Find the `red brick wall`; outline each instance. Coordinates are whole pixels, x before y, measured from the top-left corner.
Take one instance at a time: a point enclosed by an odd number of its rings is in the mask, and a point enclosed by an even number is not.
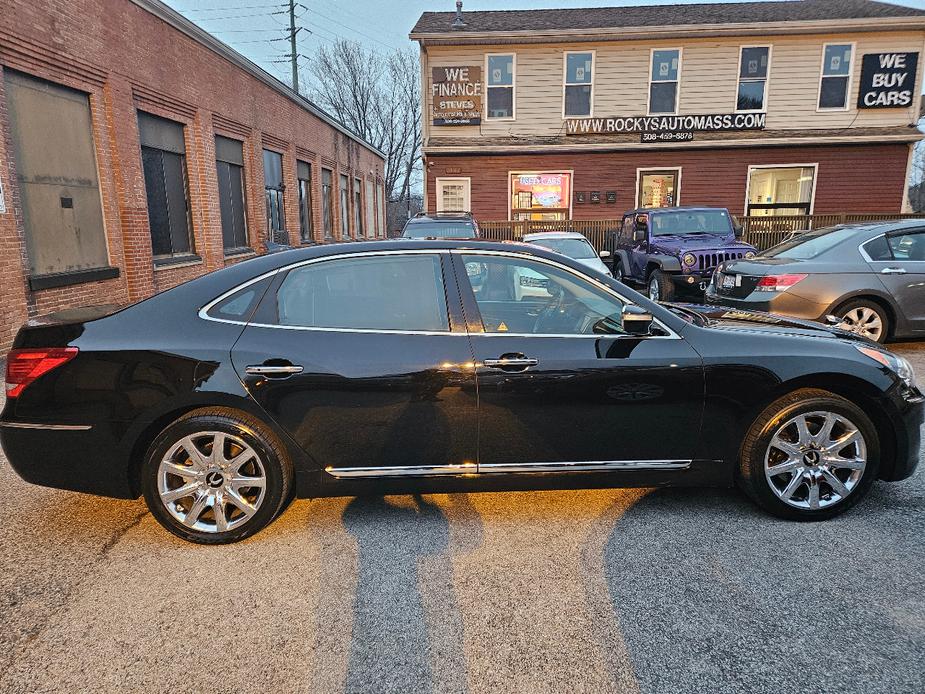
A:
[[[479,220],[508,220],[508,171],[574,170],[574,190],[582,191],[617,191],[617,204],[573,204],[573,219],[615,218],[635,206],[637,168],[664,168],[681,167],[680,204],[728,207],[735,215],[744,213],[746,183],[749,165],[818,163],[814,212],[820,214],[847,212],[897,213],[902,211],[909,148],[907,144],[704,149],[642,152],[468,156],[429,156],[427,160],[428,209],[435,210],[435,181],[437,177],[471,176],[472,211]]]
[[[8,211],[0,216],[0,355],[8,349],[19,325],[30,316],[79,305],[133,301],[242,259],[224,257],[213,138],[218,134],[244,141],[246,216],[249,245],[260,253],[267,236],[263,184],[262,148],[266,147],[283,153],[286,225],[292,245],[300,244],[296,159],[311,162],[314,239],[321,241],[321,165],[335,170],[335,235],[339,237],[339,173],[381,182],[384,166],[383,159],[199,43],[128,0],[5,0],[0,17],[0,176]],[[13,69],[84,92],[89,95],[110,265],[120,267],[119,278],[36,291],[29,290],[23,219],[16,185],[15,156],[7,118],[2,75],[4,69]],[[185,124],[193,242],[201,261],[183,266],[156,267],[153,262],[137,122],[139,109]]]

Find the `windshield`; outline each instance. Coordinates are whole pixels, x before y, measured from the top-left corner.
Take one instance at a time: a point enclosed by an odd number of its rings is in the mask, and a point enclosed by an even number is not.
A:
[[[475,238],[476,236],[473,224],[471,222],[456,220],[448,221],[426,220],[428,221],[411,222],[405,228],[402,234],[403,238],[425,238],[429,237],[446,238]]]
[[[660,212],[649,216],[652,236],[686,234],[700,234],[729,235],[733,233],[729,214],[724,210],[703,210],[699,211]]]
[[[800,233],[795,237],[779,244],[762,253],[762,257],[773,257],[795,259],[811,259],[832,248],[843,241],[857,234],[857,229],[853,227],[831,227],[812,231]]]
[[[589,242],[584,239],[574,238],[558,238],[554,239],[549,238],[533,240],[530,242],[574,259],[587,259],[596,258],[597,254]]]

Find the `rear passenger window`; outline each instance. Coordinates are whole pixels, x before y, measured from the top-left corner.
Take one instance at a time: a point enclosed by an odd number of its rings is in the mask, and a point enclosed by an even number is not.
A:
[[[898,260],[915,261],[925,261],[925,232],[916,232],[889,236],[888,240],[894,259]]]
[[[892,260],[892,254],[886,239],[883,235],[866,243],[863,247],[869,258],[873,261],[885,261]]]
[[[422,255],[402,256],[393,255],[349,258],[318,262],[291,270],[279,288],[277,298],[279,325],[321,328],[421,331],[449,331],[446,300],[439,255]]]

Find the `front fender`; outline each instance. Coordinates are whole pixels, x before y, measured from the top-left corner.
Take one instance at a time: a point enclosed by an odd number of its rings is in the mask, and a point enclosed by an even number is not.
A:
[[[678,257],[657,253],[646,255],[646,266],[654,264],[658,266],[663,272],[676,272],[680,273],[682,269]]]

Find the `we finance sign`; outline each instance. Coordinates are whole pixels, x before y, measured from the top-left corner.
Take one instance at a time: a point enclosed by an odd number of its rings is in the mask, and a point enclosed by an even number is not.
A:
[[[641,116],[571,119],[565,121],[566,135],[613,134],[659,134],[759,130],[765,127],[766,113],[748,113],[746,114],[711,114],[672,116]]]
[[[433,126],[478,125],[481,121],[483,89],[480,66],[453,66],[432,68],[431,97]]]

